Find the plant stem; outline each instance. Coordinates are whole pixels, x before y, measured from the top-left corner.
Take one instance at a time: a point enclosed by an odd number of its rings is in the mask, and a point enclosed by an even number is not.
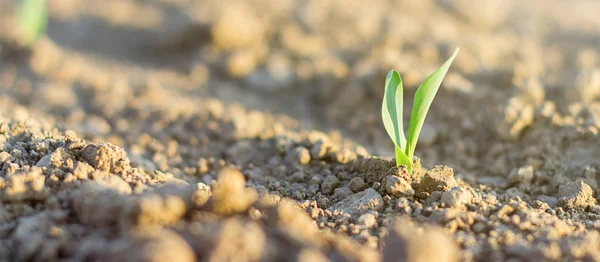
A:
[[[399,166],[403,164],[401,159],[401,155],[400,155],[402,152],[402,150],[396,146],[394,146],[395,150],[395,154],[396,166]]]

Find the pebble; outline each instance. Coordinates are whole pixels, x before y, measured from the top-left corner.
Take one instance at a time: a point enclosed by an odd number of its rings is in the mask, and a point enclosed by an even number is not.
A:
[[[343,199],[352,194],[353,194],[352,190],[349,187],[345,186],[344,187],[340,187],[335,189],[334,191],[333,198],[339,199]]]
[[[408,182],[401,178],[396,176],[388,176],[385,181],[385,188],[387,192],[397,197],[404,197],[413,196],[415,192],[414,190]]]
[[[453,170],[450,167],[438,165],[431,170],[426,173],[417,188],[417,192],[422,193],[430,193],[436,191],[446,191],[458,185],[454,178]]]
[[[40,159],[36,164],[36,166],[41,167],[48,167],[50,165],[51,155],[52,154],[48,154]]]
[[[312,146],[310,153],[311,153],[312,158],[317,159],[321,159],[326,155],[327,151],[327,146],[322,142],[320,141],[318,142]]]
[[[309,163],[311,159],[311,156],[309,150],[303,147],[297,147],[288,152],[288,154],[286,160],[291,163],[303,165],[305,165]]]
[[[217,214],[226,215],[246,211],[250,206],[258,197],[255,191],[245,187],[245,179],[242,173],[238,170],[231,168],[225,168],[219,173],[217,182],[213,190],[213,194],[211,199],[212,203],[212,211]]]
[[[349,184],[350,188],[353,192],[359,192],[367,188],[367,185],[362,177],[356,177],[352,179],[351,180]]]
[[[2,163],[10,159],[11,159],[12,155],[11,157],[10,153],[6,152],[0,152],[0,163]]]
[[[321,192],[324,194],[330,194],[340,185],[340,181],[337,177],[332,175],[328,175],[323,181],[321,184]]]
[[[523,184],[527,185],[531,184],[534,175],[534,171],[533,166],[529,165],[523,167],[512,169],[508,177],[509,183],[514,184]]]
[[[376,216],[374,214],[370,213],[366,213],[366,214],[361,215],[358,220],[359,223],[367,228],[371,228],[377,224]]]
[[[365,213],[369,211],[380,211],[384,206],[384,202],[382,197],[375,189],[369,188],[361,192],[353,194],[340,201],[327,209],[331,211],[338,211],[342,213],[345,213],[358,216]]]
[[[588,185],[582,181],[576,181],[578,182],[573,182],[562,185],[559,187],[558,196],[558,204],[560,207],[572,209],[574,208],[578,208],[582,209],[589,206],[595,205],[596,199],[594,198],[592,188]]]
[[[348,163],[356,159],[357,157],[356,153],[350,150],[346,149],[342,149],[341,151],[335,154],[335,158],[339,164],[344,164]]]
[[[449,207],[456,206],[461,206],[463,205],[471,202],[473,197],[471,193],[466,189],[462,187],[455,187],[447,191],[443,192],[441,198],[441,203],[442,203]]]

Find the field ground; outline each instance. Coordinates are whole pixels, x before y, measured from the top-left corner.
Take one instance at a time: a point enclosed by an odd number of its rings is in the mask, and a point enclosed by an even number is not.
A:
[[[15,46],[15,0],[0,0],[0,261],[566,261],[600,261],[600,136],[600,3],[589,1],[512,1],[440,0],[413,1],[309,0],[200,0],[49,0],[50,21],[46,35],[28,50]],[[462,48],[431,107],[416,153],[421,166],[412,175],[392,164],[393,149],[380,120],[384,75],[393,68],[403,76],[407,102],[425,77],[447,59],[456,46]],[[412,105],[409,101],[404,109],[407,118]]]

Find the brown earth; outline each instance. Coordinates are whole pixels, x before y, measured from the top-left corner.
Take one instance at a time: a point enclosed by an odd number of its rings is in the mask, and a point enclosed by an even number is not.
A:
[[[600,261],[600,137],[600,31],[600,4],[588,1],[414,1],[306,0],[196,1],[188,0],[49,0],[51,18],[47,34],[28,50],[15,46],[15,0],[0,0],[0,261]],[[393,151],[379,118],[385,73],[392,68],[402,73],[409,102],[421,80],[444,61],[457,46],[462,49],[436,98],[419,141],[415,172],[410,174],[390,161]],[[408,118],[410,101],[404,110]]]

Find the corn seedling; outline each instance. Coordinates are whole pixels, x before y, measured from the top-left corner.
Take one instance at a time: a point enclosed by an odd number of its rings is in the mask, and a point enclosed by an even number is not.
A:
[[[415,93],[414,100],[409,122],[408,133],[408,137],[405,137],[403,122],[403,87],[401,77],[397,71],[391,70],[387,75],[385,83],[385,90],[382,105],[382,117],[385,128],[395,147],[395,157],[397,166],[405,165],[410,173],[412,173],[412,162],[417,142],[428,111],[444,77],[459,51],[458,47],[453,54],[444,64],[425,79],[421,84]]]
[[[19,31],[18,32],[19,41],[23,44],[28,46],[34,43],[44,32],[46,28],[48,16],[46,6],[46,0],[22,0],[19,7],[18,20]]]

